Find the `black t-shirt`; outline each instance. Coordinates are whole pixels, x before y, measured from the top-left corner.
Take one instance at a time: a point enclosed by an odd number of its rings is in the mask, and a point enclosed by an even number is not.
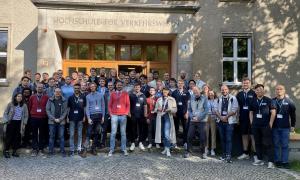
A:
[[[82,121],[84,116],[84,109],[86,105],[86,96],[82,94],[79,95],[79,97],[76,97],[74,93],[68,100],[68,106],[70,109],[69,114],[68,116],[70,121]]]
[[[144,106],[147,105],[146,96],[143,94],[142,93],[138,95],[134,93],[132,93],[129,95],[130,99],[130,109],[131,115],[135,117],[135,118],[139,118],[144,117]]]
[[[290,128],[290,124],[293,127],[295,127],[296,117],[296,108],[294,102],[290,99],[286,97],[282,99],[280,99],[274,98],[272,101],[274,105],[276,108],[276,117],[273,126],[273,128]],[[290,121],[290,117],[291,119],[291,124]]]
[[[252,102],[256,97],[256,95],[255,93],[251,88],[247,93],[243,91],[241,91],[238,93],[236,97],[238,102],[240,111],[239,112],[240,120],[249,120],[249,107]]]
[[[253,111],[253,118],[252,127],[265,127],[269,125],[271,112],[270,111],[275,108],[273,104],[271,99],[268,97],[264,96],[261,100],[255,97],[252,102],[249,109],[251,111]]]

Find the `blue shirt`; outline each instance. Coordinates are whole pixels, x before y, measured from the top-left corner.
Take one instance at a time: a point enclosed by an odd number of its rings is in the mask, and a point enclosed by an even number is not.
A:
[[[22,118],[22,114],[23,108],[18,105],[19,106],[15,106],[15,110],[14,115],[12,120],[21,120]]]
[[[86,96],[86,114],[89,119],[91,115],[92,114],[100,114],[104,115],[105,113],[105,104],[103,95],[98,92],[92,92]]]
[[[74,94],[74,90],[72,85],[63,84],[65,85],[61,86],[61,89],[63,97],[67,100],[68,100],[68,98]]]

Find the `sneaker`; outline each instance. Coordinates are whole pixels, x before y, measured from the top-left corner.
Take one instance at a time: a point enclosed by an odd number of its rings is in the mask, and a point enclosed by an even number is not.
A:
[[[270,169],[274,169],[275,167],[274,163],[270,162],[268,162],[268,167],[266,168]]]
[[[160,145],[158,144],[156,144],[156,148],[159,149],[160,149]]]
[[[243,154],[236,159],[240,160],[249,159],[251,157],[248,155],[243,153]]]
[[[110,150],[108,154],[108,157],[111,157],[113,155],[113,151]]]
[[[45,154],[44,150],[39,150],[38,153],[39,156],[44,156]]]
[[[80,155],[82,158],[86,158],[87,156],[87,151],[86,150],[82,150],[80,154]]]
[[[226,158],[222,156],[219,158],[219,160],[224,161],[226,160]]]
[[[145,148],[142,142],[140,142],[139,145],[139,150],[140,148],[143,152],[145,149]]]
[[[252,163],[252,165],[256,166],[260,166],[264,165],[264,162],[260,160],[259,160],[256,162]]]
[[[152,144],[150,144],[146,147],[149,149],[153,148],[152,147]]]
[[[201,157],[200,155],[201,159],[207,159],[207,154],[205,153],[203,153]]]
[[[167,147],[166,152],[167,157],[171,157],[170,149],[168,148]]]
[[[160,153],[164,155],[167,153],[167,148],[166,148]]]
[[[130,151],[134,151],[135,147],[135,143],[131,143],[130,150]]]
[[[277,168],[281,168],[282,167],[282,163],[280,162],[275,162],[275,164]]]
[[[178,144],[174,144],[174,149],[179,149],[177,145]]]
[[[61,152],[62,156],[62,157],[66,157],[66,152]]]
[[[206,157],[209,153],[208,147],[205,147],[205,151],[204,154],[206,154]]]
[[[184,149],[187,150],[187,143],[184,143]]]
[[[129,155],[127,151],[128,150],[124,150],[123,152],[124,156],[128,156]]]
[[[226,161],[226,163],[232,163],[232,162],[231,158],[227,158]]]
[[[11,157],[9,151],[5,151],[3,154],[5,158],[10,158]]]
[[[69,156],[74,156],[74,154],[75,156],[74,151],[70,151],[69,154]]]
[[[96,149],[92,149],[91,152],[92,155],[97,156],[97,153]]]
[[[212,148],[211,152],[211,156],[215,156],[215,152]]]
[[[185,152],[183,156],[185,158],[189,158],[190,156],[188,152]]]
[[[255,163],[256,162],[259,160],[257,156],[258,155],[254,155],[253,157]]]
[[[32,157],[34,157],[38,156],[38,151],[37,150],[33,150],[31,154]]]

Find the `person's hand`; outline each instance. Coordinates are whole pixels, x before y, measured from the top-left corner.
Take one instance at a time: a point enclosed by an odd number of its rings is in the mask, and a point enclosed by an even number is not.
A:
[[[187,121],[188,117],[188,113],[185,113],[184,116],[184,117]]]
[[[223,116],[221,119],[222,122],[228,122],[228,117],[227,116]]]
[[[131,113],[129,111],[128,116],[129,117],[131,118]]]
[[[273,127],[272,123],[269,123],[269,126],[272,130],[272,125]]]
[[[86,119],[84,116],[83,120],[83,124],[86,120]]]
[[[156,111],[162,112],[162,108],[160,107],[156,109],[158,110]]]
[[[92,119],[89,118],[88,120],[88,124],[92,125],[93,123]]]
[[[23,132],[25,132],[25,129],[26,125],[24,124],[23,123],[22,127],[21,127]]]
[[[102,125],[104,122],[104,117],[102,117],[101,122]]]
[[[53,120],[57,123],[61,122],[58,120],[60,119],[58,119]]]
[[[147,113],[144,113],[144,117],[147,118],[148,117]]]
[[[292,127],[290,128],[290,132],[295,133],[295,129],[296,128]]]
[[[69,123],[69,118],[67,118],[66,121],[66,123]]]

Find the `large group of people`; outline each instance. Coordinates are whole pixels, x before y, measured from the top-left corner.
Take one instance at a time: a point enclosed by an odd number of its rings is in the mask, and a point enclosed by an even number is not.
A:
[[[143,151],[147,149],[164,147],[162,153],[170,158],[173,148],[183,147],[184,151],[183,157],[187,158],[191,156],[195,139],[200,143],[200,157],[216,156],[217,132],[219,133],[221,149],[220,160],[228,163],[232,162],[233,135],[234,129],[238,128],[241,135],[243,150],[238,159],[249,159],[253,155],[253,165],[264,165],[264,155],[269,169],[276,166],[288,168],[288,155],[289,133],[294,130],[296,119],[294,102],[285,94],[285,88],[282,84],[275,87],[276,97],[272,98],[265,96],[264,84],[256,84],[252,89],[251,80],[246,77],[242,80],[241,90],[234,96],[227,85],[220,86],[220,96],[206,83],[200,79],[200,73],[196,73],[193,79],[188,80],[186,71],[181,71],[179,78],[172,78],[168,72],[163,75],[163,80],[159,80],[159,72],[154,72],[146,75],[137,73],[133,70],[127,74],[123,72],[117,73],[116,69],[111,69],[108,75],[102,67],[97,75],[96,68],[91,68],[90,75],[75,71],[69,76],[63,77],[63,73],[60,69],[50,77],[48,73],[36,73],[33,78],[30,70],[25,71],[20,83],[13,92],[12,98],[3,115],[3,122],[6,126],[4,152],[4,158],[19,157],[17,150],[20,146],[32,148],[32,156],[44,155],[47,147],[49,156],[55,154],[55,147],[59,146],[61,155],[66,157],[65,140],[69,140],[69,156],[80,155],[85,158],[88,152],[97,156],[97,150],[109,146],[108,156],[113,156],[115,149],[116,139],[120,140],[122,153],[127,157],[128,151],[135,151],[136,146]],[[12,154],[9,153],[12,147]],[[107,139],[110,132],[109,141]]]

